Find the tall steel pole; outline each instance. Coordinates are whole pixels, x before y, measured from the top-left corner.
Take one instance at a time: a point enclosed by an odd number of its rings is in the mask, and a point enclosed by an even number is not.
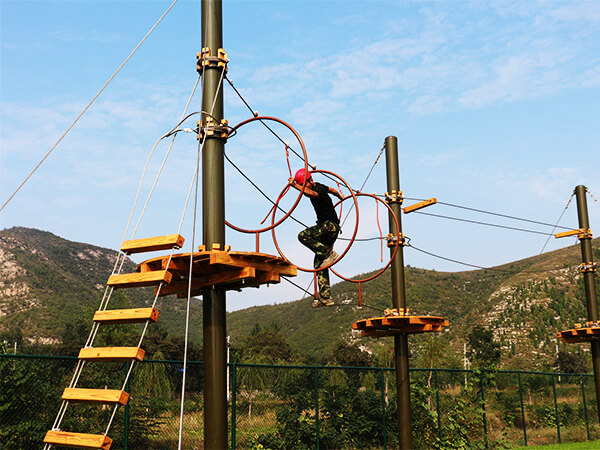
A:
[[[224,289],[216,287],[203,292],[203,336],[204,360],[204,449],[227,449],[226,356],[226,297]],[[219,244],[221,249],[225,246],[224,141],[218,137],[218,133],[207,133],[202,154],[202,196],[203,218],[203,242],[207,250],[211,250],[214,244]],[[216,124],[220,124],[223,117],[222,68],[215,64],[205,65],[203,73],[202,94],[202,111],[210,113]],[[222,40],[222,0],[202,0],[202,48],[210,48],[210,56],[217,56],[219,49],[223,47]],[[208,114],[202,113],[202,124],[206,123],[209,118]]]
[[[394,338],[395,361],[397,390],[397,405],[399,429],[399,443],[401,449],[412,449],[412,434],[411,419],[408,339],[408,334],[396,334]],[[396,224],[390,214],[389,224],[390,232],[394,237],[402,235],[401,216],[401,194],[399,186],[399,166],[398,161],[397,138],[389,135],[385,140],[387,177],[388,204],[397,218],[399,229],[396,229]],[[399,247],[391,266],[392,296],[393,307],[397,309],[406,308],[403,245],[399,242]],[[393,256],[393,247],[389,250]]]
[[[580,185],[575,188],[575,192],[577,203],[579,228],[585,230],[580,238],[581,250],[583,267],[582,271],[583,273],[588,315],[588,320],[594,322],[598,322],[598,306],[596,292],[596,283],[594,271],[594,267],[592,244],[592,236],[588,231],[590,227],[588,214],[586,192],[586,186]],[[597,405],[598,411],[600,411],[600,341],[591,341],[591,346]]]

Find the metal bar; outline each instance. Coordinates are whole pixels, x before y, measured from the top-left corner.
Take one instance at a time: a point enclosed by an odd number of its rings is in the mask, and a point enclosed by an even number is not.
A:
[[[487,417],[485,404],[484,384],[483,380],[485,371],[483,369],[480,376],[480,389],[483,415],[484,438],[485,449],[489,448],[488,436]]]
[[[556,379],[554,375],[552,377],[552,383],[554,400],[555,414],[555,419],[557,431],[558,444],[562,443],[561,439],[560,426],[560,422],[558,412],[558,407],[556,391]]]
[[[582,395],[584,414],[585,422],[586,426],[587,440],[591,440],[589,426],[589,420],[588,415],[586,398],[585,391],[584,377],[582,375],[581,380]]]
[[[598,322],[598,305],[596,291],[596,283],[594,271],[584,271],[583,275],[588,316],[589,321]],[[577,204],[579,227],[587,230],[590,228],[586,196],[587,188],[582,185],[578,185],[575,189],[575,193]],[[597,408],[599,412],[598,416],[600,421],[600,342],[592,340],[591,344],[592,361],[595,383]],[[580,237],[582,264],[593,264],[592,236]]]
[[[231,440],[231,448],[235,450],[236,444],[236,420],[237,410],[236,406],[237,400],[237,363],[231,363],[231,387],[232,391],[231,402],[231,419],[232,423]]]
[[[517,373],[518,379],[519,393],[521,410],[522,422],[523,427],[524,443],[525,446],[528,446],[527,438],[526,425],[525,412],[524,405],[522,388],[521,373],[519,372]]]
[[[315,414],[316,448],[318,450],[320,447],[320,431],[319,408],[319,394],[318,383],[319,381],[318,376],[318,372],[319,368],[315,367],[314,371],[315,377],[314,375],[315,385]]]
[[[226,298],[224,289],[218,288],[206,289],[203,294],[204,389],[205,412],[204,431],[204,448],[209,449],[227,449],[227,403],[226,380]],[[203,243],[206,249],[212,249],[214,244],[219,244],[224,249],[225,242],[224,141],[213,134],[206,133],[202,156],[202,195]],[[202,111],[209,113],[218,125],[223,118],[223,94],[221,73],[225,69],[212,64],[204,67],[202,89]],[[210,54],[216,56],[219,48],[223,48],[222,17],[222,0],[202,0],[202,48],[210,48]],[[202,123],[206,123],[209,116],[203,112]]]
[[[434,370],[434,377],[436,392],[436,404],[437,418],[438,434],[438,438],[441,444],[442,438],[441,416],[440,405],[440,400],[438,375],[438,371],[436,369],[432,369]]]
[[[385,378],[384,380],[385,374],[383,367],[380,371],[380,387],[381,393],[382,415],[382,428],[383,432],[384,450],[387,450],[387,441],[386,418],[386,403],[385,382]]]
[[[397,397],[397,409],[399,429],[399,447],[405,449],[412,449],[412,432],[411,421],[408,340],[407,334],[399,334],[394,336],[395,363],[396,371]],[[400,245],[391,266],[392,300],[394,309],[406,308],[403,248]],[[400,195],[399,171],[397,141],[396,136],[388,136],[385,140],[387,183],[387,193]],[[401,201],[391,201],[390,208],[398,222],[399,229],[396,229],[396,224],[391,214],[389,218],[389,228],[392,235],[396,236],[402,234],[401,215]],[[390,248],[390,255],[393,255],[394,248]]]

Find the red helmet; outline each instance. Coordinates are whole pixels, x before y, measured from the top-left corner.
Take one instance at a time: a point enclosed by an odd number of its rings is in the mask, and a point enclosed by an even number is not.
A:
[[[303,184],[306,178],[306,180],[310,180],[312,176],[310,171],[306,171],[303,167],[296,172],[294,177],[295,181],[299,184]]]

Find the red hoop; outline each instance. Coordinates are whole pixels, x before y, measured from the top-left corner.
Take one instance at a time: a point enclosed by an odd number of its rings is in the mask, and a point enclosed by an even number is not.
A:
[[[274,226],[272,226],[272,235],[274,244],[280,256],[285,260],[296,266],[298,270],[315,273],[329,268],[338,261],[342,259],[349,250],[353,243],[358,230],[359,217],[358,204],[354,192],[347,182],[340,176],[332,172],[325,170],[314,170],[311,174],[320,173],[327,174],[335,177],[342,181],[346,187],[350,192],[353,199],[356,212],[356,223],[352,237],[347,247],[340,255],[337,259],[333,261],[328,265],[318,269],[309,269],[298,266],[285,257],[278,244],[275,234]],[[272,224],[274,221],[277,208],[274,208],[272,218]],[[344,200],[350,197],[348,195]],[[342,200],[336,204],[336,205],[343,201]]]
[[[387,264],[383,268],[373,275],[369,277],[362,279],[355,279],[347,278],[343,276],[338,273],[332,268],[331,270],[335,275],[344,280],[350,282],[358,283],[360,288],[361,283],[370,281],[382,274],[390,265],[395,257],[398,250],[400,240],[398,235],[397,237],[394,251]],[[361,193],[356,193],[356,196],[363,196],[375,198],[378,201],[382,202],[387,208],[389,212],[392,216],[396,226],[396,230],[400,230],[399,224],[396,216],[393,211],[387,203],[375,195],[371,194]],[[359,305],[360,303],[360,289],[359,291]],[[338,204],[343,201],[342,199]]]
[[[264,116],[257,116],[241,122],[231,129],[230,133],[234,133],[236,131],[242,126],[255,121],[261,121],[268,120],[276,122],[288,128],[294,135],[298,141],[302,149],[304,162],[304,167],[305,171],[308,171],[308,159],[305,146],[301,138],[291,125],[280,119],[274,117]],[[304,192],[307,181],[306,178],[301,187],[298,197],[290,209],[280,220],[275,223],[272,221],[271,225],[263,228],[253,230],[241,228],[234,225],[225,220],[225,224],[229,227],[237,231],[250,234],[257,233],[261,233],[275,228],[291,215],[298,204]],[[289,185],[284,189],[280,195],[282,197],[285,190],[289,188]],[[280,198],[279,197],[275,205],[279,203]],[[286,152],[288,147],[286,143]]]

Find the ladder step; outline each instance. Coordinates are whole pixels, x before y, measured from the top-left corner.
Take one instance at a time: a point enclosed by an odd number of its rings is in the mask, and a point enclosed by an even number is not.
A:
[[[120,250],[127,254],[156,251],[182,247],[185,240],[181,235],[177,234],[148,238],[124,241]]]
[[[158,320],[159,311],[153,308],[150,307],[146,308],[129,309],[109,310],[96,311],[93,318],[94,322],[119,324],[128,323],[137,323],[144,322],[148,320],[155,322]]]
[[[87,448],[109,450],[112,443],[112,439],[104,435],[99,435],[49,430],[44,439],[44,443],[63,446],[64,447],[70,447]]]
[[[117,404],[126,405],[128,401],[129,395],[127,392],[120,390],[98,389],[74,388],[66,388],[63,393],[62,399],[74,402],[112,404]]]
[[[108,280],[107,284],[115,288],[135,287],[152,286],[158,285],[163,282],[168,284],[172,278],[172,274],[166,270],[161,270],[159,271],[153,271],[115,275],[111,275]]]
[[[95,348],[81,348],[79,355],[79,359],[88,360],[105,360],[109,361],[130,360],[136,359],[134,360],[142,361],[146,352],[141,347],[97,347]]]

